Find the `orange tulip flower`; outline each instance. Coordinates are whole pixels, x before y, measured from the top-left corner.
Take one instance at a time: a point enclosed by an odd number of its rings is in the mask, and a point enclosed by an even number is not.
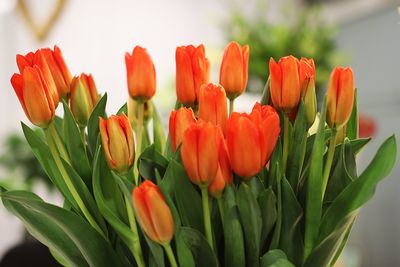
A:
[[[280,59],[278,63],[275,62],[273,58],[271,58],[269,63],[270,71],[270,89],[271,99],[273,104],[276,109],[281,110],[285,112],[290,112],[298,106],[300,100],[301,90],[300,78],[299,72],[298,61],[295,57],[291,56],[287,56]]]
[[[63,97],[67,96],[70,92],[70,85],[72,81],[72,76],[65,62],[61,51],[58,46],[54,46],[54,50],[47,48],[41,49],[41,50],[48,65],[55,83],[59,96]]]
[[[226,127],[226,122],[228,118],[228,112],[226,98],[225,90],[220,86],[215,85],[211,83],[207,84],[203,84],[200,89],[199,100],[199,112],[198,114],[200,119],[210,122],[216,125],[221,127],[223,133],[225,133]]]
[[[220,69],[220,83],[224,88],[226,92],[227,97],[231,100],[242,94],[245,90],[247,84],[248,76],[248,69],[249,51],[250,49],[248,45],[241,47],[237,42],[231,41],[225,49]]]
[[[197,104],[200,86],[205,83],[208,83],[210,74],[210,64],[208,59],[206,58],[204,45],[200,45],[197,47],[190,45],[188,46],[183,46],[177,47],[176,52],[176,92],[178,100],[184,105],[193,106]]]
[[[77,122],[81,127],[85,127],[94,108],[99,100],[99,95],[97,92],[96,86],[93,78],[91,74],[87,75],[82,72],[81,76],[74,77],[71,86],[71,95],[70,104],[71,110]]]
[[[280,131],[279,117],[276,111],[270,106],[263,106],[257,103],[250,114],[232,112],[227,124],[227,144],[231,165],[234,172],[245,180],[247,180],[261,171],[268,161],[275,147]]]
[[[170,139],[172,147],[173,152],[175,152],[179,145],[181,144],[185,130],[189,127],[196,122],[196,119],[193,112],[191,108],[186,108],[182,107],[177,110],[173,110],[170,115],[169,122],[169,129]]]
[[[330,78],[327,91],[327,122],[330,127],[337,127],[339,128],[346,124],[351,114],[353,108],[354,96],[354,88],[355,90],[353,72],[350,67],[336,67],[332,72]]]
[[[219,143],[218,136],[220,130],[221,129],[211,123],[202,121],[198,121],[197,123],[190,126],[184,133],[182,143],[181,152],[182,162],[188,176],[192,182],[203,188],[211,183],[215,178],[218,168],[218,162],[219,152],[217,148]]]
[[[132,165],[135,157],[134,143],[134,139],[132,129],[128,117],[123,113],[119,116],[114,115],[107,119],[99,118],[99,125],[102,145],[106,160],[110,169],[111,169],[119,173],[124,174],[128,172]]]
[[[38,66],[42,74],[43,80],[46,84],[49,92],[52,98],[56,109],[59,102],[59,97],[56,85],[53,78],[49,67],[45,59],[44,54],[41,50],[37,50],[35,53],[31,52],[23,56],[18,54],[16,57],[17,64],[21,75],[23,71],[26,67],[31,67]]]
[[[155,184],[148,180],[145,180],[140,186],[135,188],[132,193],[132,202],[139,222],[142,229],[151,240],[162,245],[166,245],[172,240],[174,232],[174,224],[172,214],[159,188]]]
[[[144,102],[144,101],[148,100],[154,96],[156,89],[156,77],[155,68],[150,56],[145,49],[137,45],[130,56],[129,52],[125,54],[125,58],[127,74],[128,89],[131,97],[136,100]]]
[[[315,65],[313,59],[301,58],[299,62],[299,79],[301,87],[301,97],[303,98],[305,106],[308,125],[311,126],[314,122],[317,110],[317,102],[315,88],[316,75],[315,72]]]
[[[44,128],[48,126],[55,116],[55,105],[53,98],[41,71],[39,67],[36,65],[32,67],[27,66],[22,69],[22,74],[14,74],[11,79],[11,83],[27,117],[35,125]]]

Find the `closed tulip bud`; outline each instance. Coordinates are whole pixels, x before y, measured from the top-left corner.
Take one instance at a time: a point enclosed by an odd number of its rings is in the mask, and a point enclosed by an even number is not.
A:
[[[80,76],[74,77],[71,86],[71,95],[70,104],[71,110],[76,120],[80,127],[86,127],[87,123],[94,108],[99,100],[99,97],[94,80],[91,74],[87,75],[83,73]]]
[[[342,68],[344,67],[336,67],[332,72],[330,78],[327,91],[327,122],[330,127],[334,127],[339,128],[346,124],[351,114],[353,106],[354,98],[354,88],[355,90],[353,72],[350,67]]]
[[[48,65],[55,83],[58,93],[60,97],[66,97],[70,92],[70,85],[72,81],[72,76],[65,62],[61,51],[58,46],[54,46],[54,50],[47,48],[41,49],[41,50]]]
[[[132,201],[139,224],[148,237],[153,241],[162,245],[166,245],[172,240],[174,232],[174,224],[171,211],[158,187],[150,181],[146,180],[139,186],[134,189],[132,193]]]
[[[138,123],[138,107],[139,109],[138,101],[132,100],[134,99],[129,98],[128,101],[128,112],[130,121],[133,127],[136,127]],[[144,123],[147,124],[152,117],[153,115],[153,106],[151,101],[145,101],[143,104],[144,111],[143,116]]]
[[[220,69],[220,83],[224,88],[226,92],[227,97],[231,100],[242,94],[245,90],[247,84],[248,76],[248,71],[249,51],[250,49],[248,45],[241,47],[237,42],[231,41],[225,49]]]
[[[197,121],[195,117],[192,109],[190,108],[185,108],[183,107],[175,111],[174,109],[171,113],[169,120],[169,129],[170,139],[172,147],[173,152],[175,152],[179,145],[181,144],[185,130]]]
[[[134,139],[132,129],[128,119],[126,115],[123,113],[119,116],[114,115],[107,119],[99,118],[99,125],[103,149],[108,166],[113,170],[121,174],[126,174],[132,165],[135,157],[134,143]]]
[[[269,63],[270,71],[270,89],[271,99],[273,104],[275,108],[284,112],[288,113],[297,107],[299,103],[300,99],[301,91],[301,87],[299,75],[298,61],[295,57],[291,56],[287,56],[280,59],[278,63],[275,62],[273,58],[271,58]]]
[[[234,172],[242,178],[242,179],[247,180],[261,171],[268,161],[275,147],[280,131],[280,126],[279,117],[275,109],[270,106],[263,106],[257,103],[250,114],[233,112],[227,122],[227,144],[231,166]]]
[[[177,47],[176,52],[176,92],[178,100],[183,104],[189,106],[193,106],[197,104],[200,86],[205,83],[208,83],[210,75],[210,64],[208,60],[205,55],[205,49],[203,45],[196,47],[191,45],[187,46],[183,46]]]
[[[224,134],[226,129],[226,122],[228,118],[228,113],[226,97],[225,90],[220,86],[215,85],[211,83],[207,84],[203,84],[200,89],[199,100],[199,110],[198,115],[200,119],[213,123],[215,125],[220,126]]]
[[[139,101],[143,102],[150,99],[154,96],[156,89],[156,76],[155,69],[154,65],[150,56],[145,49],[139,46],[136,46],[131,54],[127,53],[125,55],[125,59],[127,74],[127,80],[129,93],[132,98]]]
[[[26,115],[31,122],[35,125],[46,129],[47,127],[53,119],[55,115],[55,105],[53,101],[53,98],[41,71],[39,67],[36,65],[32,67],[27,66],[22,69],[22,74],[14,74],[11,79],[11,83]]]
[[[233,178],[232,171],[231,169],[229,157],[225,140],[222,134],[220,134],[219,141],[217,145],[218,147],[218,164],[219,164],[217,173],[215,178],[208,188],[210,195],[217,199],[221,197],[227,182],[232,186]]]
[[[208,122],[198,121],[197,123],[192,125],[185,130],[183,137],[181,151],[182,162],[188,176],[193,183],[203,188],[208,186],[214,179],[217,173],[219,152],[217,148],[219,143],[219,135],[218,131],[222,131],[218,127]]]
[[[52,98],[56,109],[59,102],[59,96],[56,85],[53,78],[49,67],[46,61],[43,53],[41,50],[37,50],[35,53],[31,52],[25,55],[26,56],[18,55],[16,57],[17,64],[21,75],[26,67],[31,67],[38,66],[41,72],[43,78],[43,82],[47,84],[48,91]]]

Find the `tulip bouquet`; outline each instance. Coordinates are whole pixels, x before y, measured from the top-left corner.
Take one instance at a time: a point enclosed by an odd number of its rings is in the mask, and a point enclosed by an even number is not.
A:
[[[65,198],[63,208],[47,203],[32,192],[0,189],[0,196],[5,207],[21,219],[30,233],[49,248],[53,256],[64,266],[262,266],[333,266],[344,247],[359,210],[373,195],[377,183],[389,174],[396,161],[396,140],[392,135],[381,146],[367,168],[361,174],[356,171],[356,156],[370,139],[358,139],[358,117],[353,73],[350,68],[337,67],[332,72],[322,110],[318,114],[315,90],[315,67],[312,59],[285,57],[277,61],[270,59],[270,76],[267,81],[260,102],[255,104],[250,113],[234,112],[234,101],[247,87],[249,47],[232,42],[225,49],[220,70],[219,86],[209,82],[210,63],[206,57],[204,46],[184,46],[176,48],[176,92],[178,100],[169,120],[169,135],[165,137],[157,110],[151,100],[156,91],[155,67],[145,49],[137,47],[125,56],[129,99],[114,115],[107,116],[105,109],[108,95],[99,96],[92,75],[71,76],[59,48],[39,50],[17,58],[19,73],[12,75],[11,83],[28,119],[43,130],[44,135],[22,123],[23,132],[35,155],[51,181]],[[63,107],[63,117],[56,115],[57,106]]]

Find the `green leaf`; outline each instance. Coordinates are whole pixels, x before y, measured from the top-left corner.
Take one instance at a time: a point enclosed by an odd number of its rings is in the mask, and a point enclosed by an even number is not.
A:
[[[138,160],[139,160],[139,171],[142,177],[144,177],[151,180],[155,183],[156,173],[156,169],[160,175],[164,177],[169,162],[168,161],[160,152],[156,150],[155,144],[152,144],[152,145],[148,147],[143,151]]]
[[[223,196],[225,215],[223,229],[224,233],[225,255],[225,267],[245,267],[245,252],[243,231],[242,227],[240,223],[237,205],[234,192],[232,188],[228,184],[225,188]]]
[[[261,248],[263,248],[268,236],[269,236],[274,226],[277,219],[276,197],[272,189],[272,187],[269,187],[269,188],[263,191],[260,195],[258,201],[260,207],[262,222],[262,227],[260,243],[261,244]]]
[[[310,166],[309,175],[306,181],[307,185],[306,188],[306,204],[305,209],[306,213],[305,220],[304,255],[305,260],[311,252],[317,239],[318,231],[322,210],[322,184],[323,162],[323,157],[325,150],[325,130],[324,130],[326,114],[326,98],[323,105],[322,115],[321,115],[318,129],[313,146],[312,153],[310,159]]]
[[[178,234],[175,235],[176,248],[179,265],[180,266],[191,267],[195,267],[196,265],[195,261],[192,255],[192,253],[190,249],[186,243],[183,237],[180,233],[180,229],[178,233]]]
[[[157,151],[162,154],[164,149],[163,147],[165,142],[165,136],[163,126],[157,109],[153,102],[150,103],[153,105],[153,128],[154,144]]]
[[[73,206],[75,210],[80,210],[74,198],[70,192],[60,172],[56,166],[56,164],[52,156],[48,146],[44,142],[42,138],[38,136],[38,134],[26,125],[23,123],[21,123],[24,134],[26,139],[31,147],[33,153],[37,159],[51,181],[58,189],[69,203]]]
[[[261,213],[260,208],[256,199],[249,186],[242,182],[236,194],[236,202],[237,202],[240,219],[242,224],[245,238],[246,248],[246,265],[255,267],[259,266],[260,240],[262,224]]]
[[[263,267],[296,267],[292,263],[288,261],[286,255],[283,251],[278,249],[274,249],[269,251],[261,257],[260,262],[260,266]]]
[[[260,100],[261,105],[268,105],[270,101],[270,78],[269,76],[264,86],[264,89],[263,89],[261,101]]]
[[[32,193],[21,191],[9,191],[1,194],[2,200],[6,208],[21,219],[31,234],[41,242],[51,249],[56,251],[70,266],[105,266],[121,266],[121,263],[110,244],[95,230],[89,224],[76,214],[56,206],[44,202],[38,197]]]
[[[91,175],[92,173],[91,168],[84,144],[83,144],[79,129],[71,111],[65,101],[63,101],[64,115],[63,125],[65,142],[71,163],[73,167],[77,172],[84,180],[87,186],[91,187]]]
[[[105,108],[106,108],[107,98],[107,94],[105,93],[104,95],[99,101],[93,110],[88,121],[88,144],[93,157],[95,153],[98,140],[97,141],[99,134],[99,117],[106,117]]]
[[[205,238],[203,234],[196,230],[188,227],[182,227],[180,234],[187,245],[190,249],[195,260],[197,266],[218,267],[218,261],[210,246]]]
[[[275,148],[270,160],[270,170],[268,178],[269,179],[268,184],[265,185],[272,186],[274,189],[277,184],[277,180],[279,179],[280,180],[281,173],[279,169],[281,164],[280,164],[282,157],[282,147],[281,138],[279,137],[276,144]]]
[[[360,138],[362,139],[358,139],[350,140],[350,144],[351,148],[354,153],[354,154],[358,154],[366,144],[368,144],[371,139],[372,138]]]
[[[117,114],[118,116],[122,114],[123,112],[127,117],[128,115],[128,106],[126,102],[125,102],[123,106],[121,106],[121,107],[117,112]]]
[[[358,108],[357,99],[357,89],[355,89],[354,95],[354,99],[352,112],[350,116],[349,120],[346,125],[346,136],[351,140],[357,139],[358,138],[359,128]]]
[[[288,181],[284,177],[281,181],[282,191],[282,224],[281,229],[280,242],[279,246],[287,255],[290,260],[298,265],[301,265],[303,250],[302,229],[301,222],[303,217],[303,213],[302,208],[295,195]]]
[[[302,169],[306,151],[307,137],[307,126],[308,126],[305,108],[304,102],[301,100],[298,110],[294,126],[291,137],[291,145],[289,149],[290,152],[288,158],[287,171],[286,169],[287,178],[294,191],[296,192]]]

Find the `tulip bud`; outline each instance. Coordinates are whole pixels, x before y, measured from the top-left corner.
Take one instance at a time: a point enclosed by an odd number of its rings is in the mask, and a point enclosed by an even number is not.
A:
[[[114,115],[107,119],[99,118],[99,125],[103,149],[109,168],[121,174],[126,174],[132,165],[135,157],[134,143],[134,139],[132,129],[128,119],[126,115],[123,113],[119,116]]]
[[[231,100],[242,94],[245,90],[247,84],[248,76],[249,45],[241,46],[237,42],[231,41],[225,49],[220,69],[220,84],[222,85],[226,92],[227,97]]]
[[[99,100],[99,97],[94,80],[91,74],[87,75],[82,72],[81,76],[74,77],[71,84],[71,95],[70,104],[71,110],[76,120],[80,127],[86,127],[87,123],[94,108]]]
[[[70,85],[72,81],[72,76],[65,62],[61,51],[58,46],[54,46],[54,50],[47,48],[41,49],[41,50],[48,65],[55,83],[58,93],[60,97],[64,97],[68,95],[70,91]]]
[[[218,151],[218,164],[219,164],[217,173],[215,178],[213,182],[209,185],[208,190],[211,196],[217,199],[221,197],[227,182],[231,185],[233,181],[233,177],[228,153],[226,143],[222,134],[219,134]]]
[[[43,80],[47,85],[48,91],[53,99],[54,106],[57,108],[59,101],[59,96],[57,90],[57,88],[48,65],[46,62],[43,52],[41,50],[37,50],[35,53],[31,52],[24,56],[20,55],[16,56],[17,65],[21,74],[26,67],[31,67],[38,66],[42,74]]]
[[[260,172],[269,160],[270,157],[275,147],[280,131],[279,117],[275,109],[270,106],[263,106],[258,103],[257,102],[250,114],[233,112],[227,122],[227,144],[231,166],[235,173],[245,180],[249,180],[253,176]]]
[[[125,61],[126,65],[127,75],[128,88],[130,96],[134,99],[142,102],[148,100],[154,96],[156,89],[156,75],[154,65],[149,55],[145,49],[137,45],[130,56],[129,52],[125,54]]]
[[[216,149],[219,141],[218,142],[220,128],[208,122],[198,121],[197,123],[192,125],[185,130],[183,137],[181,151],[182,162],[188,176],[193,183],[203,188],[211,183],[214,179],[217,173],[218,167],[218,149]]]
[[[132,201],[139,224],[148,237],[153,241],[162,245],[168,244],[172,240],[174,232],[174,224],[172,214],[160,190],[155,184],[148,180],[145,180],[140,186],[135,188],[132,193]]]
[[[278,63],[275,62],[273,58],[271,58],[269,63],[270,71],[270,89],[271,99],[274,106],[277,109],[288,113],[297,107],[300,101],[301,87],[299,76],[298,60],[292,56],[288,56],[280,59]]]
[[[44,128],[48,126],[55,116],[55,105],[53,101],[53,98],[41,71],[39,67],[36,65],[33,67],[27,66],[22,69],[22,74],[14,74],[11,79],[11,83],[27,117],[35,125]]]
[[[170,139],[172,147],[173,152],[175,152],[179,145],[181,144],[185,130],[190,126],[196,122],[196,119],[193,112],[191,108],[185,108],[183,107],[175,111],[174,109],[171,113],[169,120],[169,129]]]
[[[228,118],[228,114],[226,98],[225,90],[220,86],[215,85],[211,83],[207,84],[203,84],[200,89],[199,100],[199,112],[198,114],[200,119],[213,123],[215,125],[220,126],[224,134],[226,129],[226,122]]]
[[[183,104],[189,106],[193,106],[197,104],[200,86],[205,83],[208,83],[210,74],[210,65],[209,61],[205,56],[205,50],[203,45],[196,47],[191,45],[187,46],[183,46],[177,47],[176,52],[176,92],[178,100]]]
[[[346,124],[351,114],[353,106],[354,98],[354,81],[353,72],[350,67],[342,68],[344,67],[336,67],[332,72],[330,78],[327,91],[327,123],[331,128],[335,127],[339,128]]]
[[[131,123],[133,127],[136,127],[138,123],[138,106],[139,108],[138,102],[130,98],[128,100],[128,115]],[[153,106],[151,101],[145,101],[143,104],[144,112],[143,114],[144,124],[147,124],[152,117],[153,115]]]

